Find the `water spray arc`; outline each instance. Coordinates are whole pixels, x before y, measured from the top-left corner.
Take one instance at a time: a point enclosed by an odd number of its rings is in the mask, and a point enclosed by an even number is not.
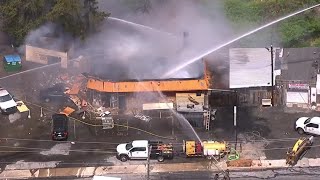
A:
[[[114,17],[108,17],[108,19],[120,22],[131,25],[145,29],[160,33],[165,34],[169,36],[176,37],[174,34],[167,32],[156,29],[148,26],[136,23],[122,19]]]
[[[198,56],[194,57],[186,62],[167,72],[162,78],[164,78],[168,77],[172,75],[178,71],[193,63],[206,56],[228,45],[232,44],[232,43],[241,39],[254,33],[272,25],[279,22],[296,15],[300,14],[304,12],[315,8],[320,6],[320,4],[316,4],[316,5],[306,8],[296,12],[283,17],[264,25],[246,33],[223,44],[219,46],[215,47],[204,52]]]

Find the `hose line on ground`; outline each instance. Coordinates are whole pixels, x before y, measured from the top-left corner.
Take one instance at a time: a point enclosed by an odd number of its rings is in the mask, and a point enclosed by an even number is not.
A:
[[[177,139],[170,137],[169,137],[158,135],[154,133],[148,131],[135,127],[126,125],[118,124],[114,124],[115,126],[124,127],[132,129],[143,132],[150,135],[164,139],[175,140]],[[103,125],[99,125],[88,123],[86,122],[73,117],[69,117],[69,118],[75,120],[73,121],[77,121],[83,124],[94,127],[103,127]],[[16,99],[24,102],[26,102],[28,104],[36,106],[44,109],[48,111],[54,113],[58,113],[54,111],[40,105],[29,102],[25,100]]]
[[[233,148],[231,148],[231,152],[228,156],[228,160],[231,161],[240,159],[240,154]]]

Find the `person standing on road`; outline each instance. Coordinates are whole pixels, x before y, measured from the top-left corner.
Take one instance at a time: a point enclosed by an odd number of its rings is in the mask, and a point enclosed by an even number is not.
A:
[[[229,174],[229,170],[228,168],[225,172],[223,179],[226,180],[230,180]]]

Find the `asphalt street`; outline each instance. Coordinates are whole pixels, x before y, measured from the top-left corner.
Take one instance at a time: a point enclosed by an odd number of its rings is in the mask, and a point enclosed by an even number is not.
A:
[[[50,117],[52,113],[58,111],[61,106],[60,104],[44,103],[39,100],[39,90],[50,86],[57,82],[56,77],[59,73],[58,69],[50,68],[24,74],[1,80],[1,84],[5,84],[7,89],[19,99],[25,101],[31,111],[31,118],[28,118],[28,113],[26,112],[16,116],[7,116],[1,115],[2,123],[0,127],[0,151],[2,151],[0,158],[1,168],[5,168],[9,164],[14,164],[21,161],[28,162],[57,162],[58,166],[66,166],[111,165],[119,162],[114,159],[116,145],[120,143],[126,142],[137,139],[161,140],[165,142],[169,142],[174,143],[177,151],[181,150],[183,140],[192,139],[196,138],[190,129],[175,120],[172,127],[172,121],[166,117],[154,117],[149,123],[134,119],[128,119],[128,126],[139,128],[145,131],[155,133],[150,134],[134,129],[129,129],[127,135],[117,135],[114,130],[103,130],[102,127],[96,127],[73,120],[69,122],[69,142],[53,142],[50,137],[51,131],[51,122]],[[233,123],[233,107],[218,108],[216,120],[212,123],[210,131],[206,132],[202,129],[196,129],[201,139],[214,140],[224,140],[231,143],[246,144],[250,143],[248,157],[256,151],[253,158],[259,158],[263,156],[268,159],[283,159],[288,148],[292,147],[295,142],[300,135],[293,129],[294,122],[301,116],[314,116],[318,114],[317,112],[307,112],[289,111],[280,107],[267,108],[245,107],[239,107],[237,121],[237,137]],[[316,136],[314,145],[305,156],[315,158],[320,157],[318,151],[320,142]],[[171,162],[181,162],[200,161],[203,159],[188,159],[181,157],[177,157]],[[40,105],[43,109],[44,116],[40,118]],[[98,123],[93,120],[84,120],[90,124]],[[241,153],[245,154],[245,149]]]

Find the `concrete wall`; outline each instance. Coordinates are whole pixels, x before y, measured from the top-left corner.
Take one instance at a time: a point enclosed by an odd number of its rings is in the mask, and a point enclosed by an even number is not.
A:
[[[48,64],[48,57],[46,56],[52,56],[57,57],[61,59],[61,67],[66,68],[67,68],[68,59],[67,52],[61,52],[47,49],[35,47],[28,45],[27,44],[25,48],[26,56],[26,61],[34,62],[42,64]]]

